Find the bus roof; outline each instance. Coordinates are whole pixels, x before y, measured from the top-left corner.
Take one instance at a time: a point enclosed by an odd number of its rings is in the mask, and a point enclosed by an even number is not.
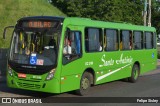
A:
[[[60,20],[68,23],[69,24],[83,26],[91,27],[106,28],[120,29],[129,30],[135,30],[139,31],[137,30],[144,31],[155,31],[157,30],[153,27],[144,26],[129,24],[131,23],[121,22],[122,23],[118,22],[120,23],[112,22],[107,22],[103,21],[93,20],[89,18],[85,18],[73,17],[67,17],[51,16],[33,16],[29,17],[24,17],[18,20],[17,22],[25,20],[35,19],[33,20],[40,19],[45,19],[54,20],[52,19],[56,20]]]
[[[123,22],[119,23],[121,22],[118,23],[114,22],[108,22],[102,21],[92,20],[88,18],[84,18],[72,17],[67,17],[66,16],[65,21],[67,21],[71,24],[73,25],[77,25],[91,27],[107,28],[119,29],[130,30],[135,30],[139,31],[137,30],[144,31],[155,31],[157,30],[153,27],[143,26],[138,25],[134,25],[130,23]]]
[[[63,22],[64,18],[65,17],[52,16],[31,16],[29,17],[24,17],[18,20],[19,23],[19,21],[28,20],[32,20],[41,19],[45,19],[54,20],[52,19],[57,20],[62,20]]]

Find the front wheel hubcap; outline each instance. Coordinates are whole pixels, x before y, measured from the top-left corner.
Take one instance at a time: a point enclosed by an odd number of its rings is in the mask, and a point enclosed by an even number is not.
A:
[[[89,86],[89,80],[86,78],[85,77],[82,81],[82,87],[83,89],[87,89]]]

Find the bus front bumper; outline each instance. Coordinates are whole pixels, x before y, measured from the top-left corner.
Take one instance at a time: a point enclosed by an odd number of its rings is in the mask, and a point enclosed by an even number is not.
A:
[[[53,80],[45,81],[31,81],[30,79],[30,81],[23,79],[14,78],[8,75],[7,78],[7,83],[8,87],[22,89],[36,91],[51,93],[60,93],[60,85],[59,81],[55,78],[51,79]]]

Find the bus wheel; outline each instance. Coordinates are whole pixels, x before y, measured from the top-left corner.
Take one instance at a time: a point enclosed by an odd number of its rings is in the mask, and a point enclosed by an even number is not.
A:
[[[136,64],[134,64],[132,70],[131,77],[129,79],[130,82],[135,83],[138,79],[138,77],[140,73],[140,69],[138,65]]]
[[[82,77],[80,83],[80,89],[78,90],[77,91],[78,94],[84,96],[82,95],[86,95],[88,93],[91,86],[91,77],[92,77],[91,73],[87,72],[85,72]]]

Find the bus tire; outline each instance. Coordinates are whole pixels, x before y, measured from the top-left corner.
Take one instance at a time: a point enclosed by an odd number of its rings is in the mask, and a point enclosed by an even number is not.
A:
[[[85,72],[82,76],[80,83],[80,87],[79,91],[78,89],[76,93],[82,96],[85,95],[87,95],[91,86],[92,74],[88,72]]]
[[[129,77],[129,81],[133,83],[135,83],[138,79],[140,72],[140,70],[139,65],[135,64],[134,64],[132,68],[131,77]]]

